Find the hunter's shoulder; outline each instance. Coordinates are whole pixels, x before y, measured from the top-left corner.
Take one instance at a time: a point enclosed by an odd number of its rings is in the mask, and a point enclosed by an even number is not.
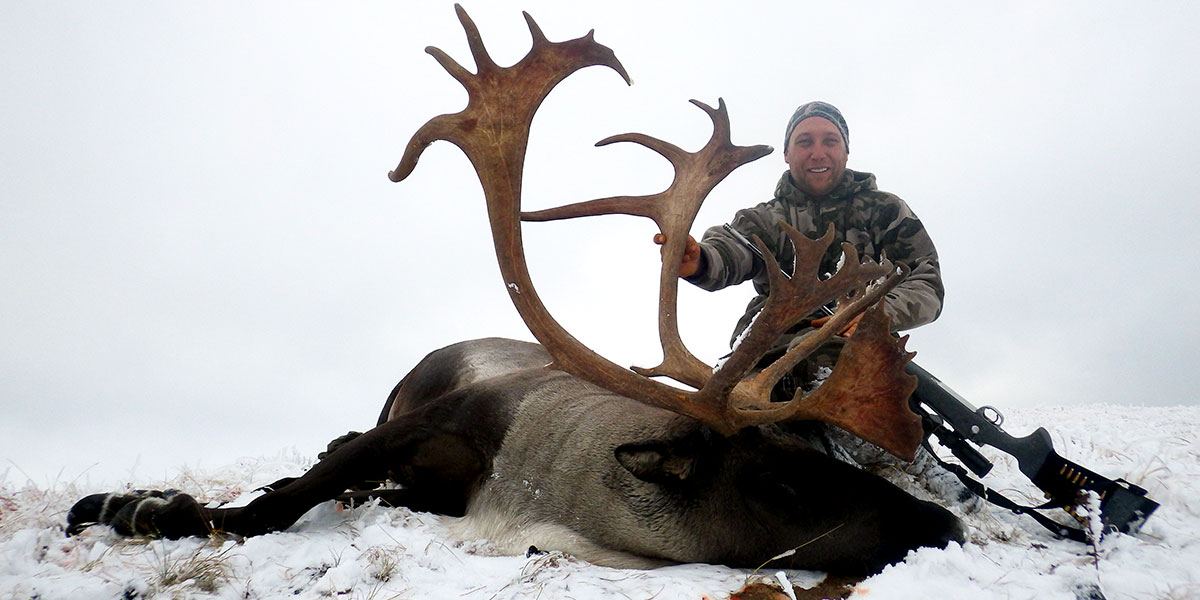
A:
[[[915,219],[916,215],[906,201],[896,194],[878,188],[873,174],[868,173],[854,172],[855,179],[858,184],[850,203],[858,213],[877,216],[876,220],[883,220],[891,222],[897,219]]]
[[[846,180],[846,187],[850,195],[855,201],[869,202],[881,204],[904,204],[903,200],[896,194],[880,189],[877,182],[876,176],[872,173],[847,169]]]

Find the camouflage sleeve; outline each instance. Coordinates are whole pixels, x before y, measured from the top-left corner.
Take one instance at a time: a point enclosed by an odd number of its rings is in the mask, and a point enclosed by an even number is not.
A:
[[[944,292],[937,252],[932,241],[921,222],[904,201],[894,196],[889,196],[894,200],[876,214],[876,225],[883,229],[878,245],[891,261],[907,264],[911,270],[910,275],[887,295],[884,308],[891,320],[893,331],[909,330],[930,323],[940,315],[943,306]]]
[[[894,331],[909,330],[931,322],[940,315],[944,296],[937,253],[932,241],[920,221],[903,200],[891,194],[879,193],[881,202],[870,218],[870,228],[875,239],[875,246],[895,262],[903,262],[911,268],[910,275],[887,295],[884,305]],[[743,245],[720,226],[708,228],[701,240],[701,269],[686,281],[711,292],[761,276],[764,265]],[[778,223],[781,216],[773,203],[766,203],[738,211],[730,224],[746,237],[759,236],[782,264],[788,264],[794,254]]]
[[[760,274],[764,266],[752,252],[719,225],[707,229],[700,242],[701,254],[701,270],[686,280],[704,290],[713,291],[741,283]],[[748,239],[759,236],[772,250],[780,237],[780,229],[776,223],[778,218],[765,202],[755,207],[739,210],[730,224]]]

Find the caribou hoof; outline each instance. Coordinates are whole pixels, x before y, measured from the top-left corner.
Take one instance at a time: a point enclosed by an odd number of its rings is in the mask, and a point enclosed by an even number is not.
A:
[[[116,533],[126,536],[162,537],[172,539],[183,537],[208,535],[212,528],[204,517],[202,508],[194,498],[177,490],[157,491],[137,490],[128,494],[94,494],[81,499],[68,512],[66,532],[68,536],[77,534],[91,525],[102,524],[111,526]]]
[[[143,490],[135,490],[127,494],[94,494],[85,497],[73,505],[68,512],[66,534],[70,536],[75,535],[92,525],[99,524],[109,524],[117,512],[129,504],[154,495],[161,497],[163,492]]]

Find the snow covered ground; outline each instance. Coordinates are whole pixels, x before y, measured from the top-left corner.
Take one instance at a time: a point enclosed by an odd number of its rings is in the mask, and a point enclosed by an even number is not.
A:
[[[214,598],[479,599],[534,598],[724,599],[744,585],[752,572],[707,565],[683,565],[644,572],[597,567],[557,553],[528,557],[491,556],[486,542],[455,543],[448,538],[445,520],[432,515],[372,506],[341,510],[333,503],[320,504],[287,532],[246,539],[127,540],[97,526],[76,537],[65,538],[62,529],[68,507],[85,494],[116,490],[70,480],[41,487],[12,472],[0,473],[0,599],[149,598]],[[1123,477],[1146,488],[1161,507],[1137,536],[1111,535],[1092,546],[1056,539],[1031,520],[976,501],[949,505],[969,524],[972,538],[963,546],[913,552],[906,560],[859,584],[853,597],[874,600],[921,598],[1040,599],[1109,598],[1179,599],[1200,598],[1200,477],[1200,407],[1079,407],[1027,409],[1009,414],[1006,429],[1019,436],[1042,424],[1052,431],[1059,454],[1110,477]],[[303,470],[311,460],[286,451],[275,457],[247,458],[227,467],[201,472],[184,471],[170,481],[130,481],[130,487],[178,488],[209,501],[244,501],[255,487]],[[996,452],[985,450],[998,464],[985,481],[995,489],[1034,500],[1034,490],[1017,472],[1015,462]],[[789,571],[784,576],[803,588],[818,582],[819,573]],[[916,495],[927,494],[924,486],[910,485]],[[774,571],[753,577],[775,579]]]

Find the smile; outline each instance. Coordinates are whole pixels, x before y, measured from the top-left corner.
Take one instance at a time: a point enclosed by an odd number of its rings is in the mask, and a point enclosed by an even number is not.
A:
[[[821,168],[817,168],[809,169],[808,172],[813,173],[824,173],[830,170],[829,169],[828,167],[823,167]]]

